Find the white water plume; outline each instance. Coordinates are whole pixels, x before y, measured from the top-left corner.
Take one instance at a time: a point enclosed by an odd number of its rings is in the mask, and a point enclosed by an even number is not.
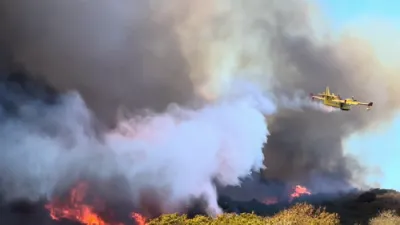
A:
[[[160,200],[160,206],[166,211],[168,206],[163,204],[176,204],[187,201],[194,197],[206,197],[209,213],[216,214],[221,212],[218,206],[214,184],[215,180],[222,185],[240,185],[240,179],[247,176],[252,172],[262,169],[264,157],[262,149],[269,133],[264,116],[273,112],[273,105],[268,99],[252,98],[250,96],[218,100],[197,110],[184,109],[177,106],[164,113],[153,113],[139,117],[134,117],[120,121],[117,129],[109,133],[105,133],[105,140],[98,140],[93,135],[91,123],[93,117],[78,94],[65,96],[60,105],[54,106],[41,105],[34,102],[26,102],[20,106],[20,110],[25,109],[21,116],[6,120],[0,129],[2,134],[0,141],[3,145],[0,171],[9,171],[1,176],[1,187],[8,200],[19,198],[37,199],[42,196],[53,196],[55,189],[63,185],[67,186],[79,180],[82,174],[90,175],[94,179],[109,179],[114,176],[121,175],[128,181],[130,188],[129,198],[139,202],[141,191],[148,188],[161,193],[168,189],[168,196]]]

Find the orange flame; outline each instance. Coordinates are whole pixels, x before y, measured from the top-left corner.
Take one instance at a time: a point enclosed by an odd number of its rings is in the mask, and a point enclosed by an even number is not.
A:
[[[54,220],[59,220],[62,218],[70,220],[79,222],[86,225],[125,225],[122,223],[109,223],[102,219],[95,211],[93,207],[84,203],[84,199],[85,199],[88,188],[89,187],[87,183],[81,182],[74,188],[70,192],[70,196],[68,202],[62,202],[56,199],[51,202],[44,207],[49,210],[51,218]],[[141,215],[137,213],[133,213],[132,218],[136,220],[139,225],[146,225],[146,218]],[[102,204],[101,202],[97,200],[96,205]]]
[[[293,187],[293,194],[292,192],[289,196],[289,202],[293,201],[294,199],[299,197],[303,195],[311,195],[311,193],[306,187],[299,185],[295,185],[297,186]],[[277,204],[279,202],[278,198],[274,197],[270,197],[262,201],[264,204],[269,205]]]
[[[136,213],[132,213],[132,216],[138,224],[139,225],[145,225],[147,224],[146,219],[145,217],[140,214]]]
[[[290,201],[303,195],[311,195],[311,192],[305,187],[300,185],[296,185],[294,188],[294,192],[290,195]]]

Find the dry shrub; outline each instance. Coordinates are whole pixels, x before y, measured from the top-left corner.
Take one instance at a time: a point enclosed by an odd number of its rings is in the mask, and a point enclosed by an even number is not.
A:
[[[150,221],[149,225],[204,225],[212,225],[333,225],[340,224],[338,215],[334,213],[329,213],[325,212],[325,209],[315,208],[311,205],[307,204],[297,204],[289,209],[280,212],[272,217],[261,217],[254,214],[247,213],[243,213],[239,215],[233,214],[223,214],[214,219],[203,216],[196,216],[195,218],[189,219],[184,215],[171,214],[162,216],[151,221]]]
[[[303,203],[295,205],[289,209],[280,212],[274,216],[269,218],[270,224],[293,225],[307,224],[312,225],[333,225],[340,224],[339,216],[335,213],[330,213],[326,212],[324,208],[315,208],[311,205]]]
[[[369,223],[371,225],[400,225],[400,216],[398,216],[394,210],[387,210],[382,212],[376,217],[371,219]]]

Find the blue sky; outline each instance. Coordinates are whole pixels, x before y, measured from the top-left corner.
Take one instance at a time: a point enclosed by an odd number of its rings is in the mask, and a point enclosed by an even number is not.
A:
[[[394,21],[398,21],[400,18],[399,11],[400,13],[400,1],[390,0],[315,0],[320,7],[327,16],[335,29],[339,29],[349,23],[361,17],[365,17],[369,16],[375,18],[381,18],[387,20]]]
[[[400,171],[400,116],[388,124],[382,126],[382,128],[365,134],[354,134],[344,143],[344,147],[372,169],[379,168],[382,174],[379,176],[371,177],[369,181],[379,183],[382,187],[400,190],[400,177],[397,171]],[[363,20],[364,23],[378,19],[382,21],[387,21],[394,24],[400,24],[400,1],[388,0],[315,0],[321,9],[335,33],[339,33],[352,24],[352,27],[357,26],[356,21]],[[394,40],[400,42],[400,40]]]

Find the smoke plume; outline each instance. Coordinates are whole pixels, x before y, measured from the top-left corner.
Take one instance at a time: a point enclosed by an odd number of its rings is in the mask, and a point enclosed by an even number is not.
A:
[[[354,182],[362,183],[364,170],[360,163],[344,154],[341,142],[353,132],[361,131],[390,118],[396,111],[400,103],[397,99],[399,82],[394,77],[395,70],[386,66],[374,53],[373,45],[352,36],[332,37],[318,27],[316,10],[308,1],[222,0],[180,0],[62,1],[40,0],[33,2],[15,0],[0,2],[0,48],[6,71],[10,61],[19,63],[33,76],[44,80],[61,94],[51,106],[27,95],[19,86],[6,82],[3,87],[6,103],[12,102],[15,113],[2,114],[1,138],[4,143],[1,181],[4,194],[7,198],[34,197],[53,194],[56,189],[70,185],[83,174],[105,180],[119,174],[127,180],[132,200],[139,201],[140,189],[148,187],[162,196],[169,196],[160,207],[171,208],[192,196],[206,196],[210,209],[218,212],[213,178],[222,186],[240,184],[238,179],[260,169],[265,156],[264,177],[278,179],[288,183],[303,183],[316,190],[330,188],[334,191],[350,187]],[[353,95],[360,101],[373,101],[378,107],[367,113],[363,110],[328,114],[303,100],[303,93],[323,91],[326,85],[344,97]],[[253,96],[231,94],[237,86],[235,81],[256,82],[263,93]],[[125,108],[135,116],[121,119],[120,108]],[[274,113],[269,118],[267,131],[263,114]],[[270,136],[262,155],[261,150],[268,132]]]
[[[77,93],[69,93],[58,96],[54,103],[50,105],[36,99],[29,99],[23,91],[28,85],[19,86],[20,90],[11,88],[13,82],[7,81],[3,86],[6,100],[12,100],[14,104],[12,110],[8,108],[2,113],[1,140],[3,146],[0,170],[3,172],[1,178],[1,189],[6,201],[27,198],[33,201],[38,200],[44,196],[51,197],[64,188],[64,190],[86,176],[95,181],[106,181],[119,177],[127,183],[129,192],[125,193],[135,203],[141,203],[141,193],[149,189],[163,197],[159,201],[160,211],[167,212],[173,209],[178,210],[192,198],[205,197],[208,204],[208,213],[213,214],[220,213],[216,200],[215,181],[224,186],[239,184],[239,178],[247,177],[252,170],[257,171],[263,168],[263,154],[261,150],[268,134],[264,116],[272,113],[274,109],[272,103],[268,104],[269,111],[262,111],[257,101],[249,101],[249,98],[238,98],[234,100],[220,101],[196,110],[185,109],[175,105],[162,114],[152,113],[143,116],[121,119],[113,132],[104,133],[100,138],[94,129],[92,115]]]
[[[36,2],[16,1],[5,1],[0,3],[2,18],[0,29],[4,35],[1,39],[13,60],[24,65],[25,68],[33,74],[42,77],[59,90],[78,90],[87,104],[93,109],[98,117],[112,126],[115,122],[116,109],[122,105],[132,110],[144,108],[151,108],[158,111],[163,110],[170,102],[183,103],[193,98],[193,84],[187,75],[190,69],[185,59],[182,55],[176,34],[173,30],[174,22],[170,20],[156,21],[152,20],[155,12],[147,1],[136,0],[115,2],[103,1],[82,1],[60,2],[41,0]]]
[[[186,20],[180,23],[177,30],[183,41],[183,46],[192,68],[192,77],[204,77],[208,82],[201,84],[201,90],[211,97],[221,94],[231,81],[238,77],[257,82],[263,89],[275,98],[280,108],[278,112],[268,119],[271,135],[264,152],[267,169],[262,173],[269,179],[277,179],[292,183],[301,183],[307,185],[315,191],[334,191],[347,189],[355,185],[363,185],[367,170],[355,159],[345,154],[341,143],[352,133],[368,129],[381,122],[390,120],[397,111],[399,104],[397,99],[399,82],[394,75],[398,70],[385,63],[384,59],[375,54],[374,46],[362,39],[349,35],[335,36],[321,29],[316,21],[320,18],[313,4],[306,1],[220,1],[217,4],[207,0],[206,7],[198,10],[194,2],[190,1],[192,11]],[[355,108],[348,113],[335,113],[327,115],[302,100],[304,93],[322,92],[327,84],[334,93],[340,93],[342,97],[354,96],[358,100],[367,102],[372,101],[378,107],[369,112]],[[292,110],[305,105],[311,110]],[[199,63],[199,58],[204,59]]]

